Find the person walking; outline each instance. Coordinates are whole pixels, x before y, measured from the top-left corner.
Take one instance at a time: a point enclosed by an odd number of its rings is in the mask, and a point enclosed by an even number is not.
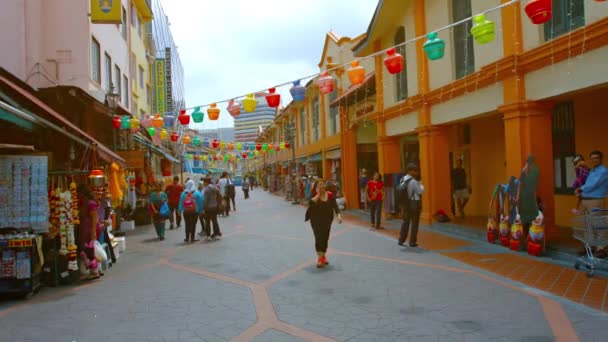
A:
[[[201,226],[201,230],[198,235],[202,237],[206,236],[206,232],[205,234],[206,229],[204,216],[204,212],[202,209],[199,215],[198,219],[199,221]],[[204,182],[204,178],[201,177],[197,189],[197,190],[203,197],[204,186],[205,188]]]
[[[244,194],[244,198],[247,199],[249,199],[249,195],[250,187],[249,180],[247,179],[245,179],[243,185],[242,184],[242,189]]]
[[[185,222],[185,237],[184,241],[185,243],[198,241],[195,238],[196,224],[202,211],[203,197],[197,190],[194,180],[189,180],[186,184],[186,190],[182,193],[179,204],[179,210],[183,213]]]
[[[402,180],[402,184],[405,184],[407,198],[402,201],[403,210],[404,210],[403,218],[398,245],[403,246],[408,237],[411,227],[411,235],[409,239],[409,247],[418,247],[417,238],[420,216],[422,208],[422,195],[424,192],[424,188],[420,181],[416,180],[419,175],[418,166],[412,162],[407,165],[407,175]]]
[[[220,205],[224,210],[220,213],[225,216],[229,216],[230,206],[229,199],[230,201],[228,194],[227,195],[228,176],[227,172],[223,172],[220,178],[217,183],[217,188],[219,191],[222,199],[222,203]]]
[[[206,235],[205,240],[212,239],[219,239],[222,235],[217,218],[218,213],[220,212],[221,206],[222,197],[219,191],[216,187],[212,185],[210,180],[208,177],[205,181],[205,187],[203,193],[203,208],[205,220]],[[213,233],[211,233],[211,225],[213,225]]]
[[[149,199],[149,206],[152,217],[152,220],[158,237],[160,241],[165,240],[165,222],[167,218],[161,215],[160,211],[163,204],[168,201],[168,197],[162,190],[162,186],[163,184],[159,182],[155,184],[153,190],[150,194]]]
[[[470,193],[470,189],[467,185],[467,176],[466,171],[463,166],[463,159],[457,159],[456,163],[456,167],[452,171],[451,175],[452,189],[453,199],[455,203],[457,209],[461,218],[465,218],[465,214],[464,210],[469,200]]]
[[[371,229],[382,229],[381,226],[382,208],[384,196],[384,184],[381,179],[379,172],[376,172],[373,177],[373,179],[369,181],[367,185],[368,193],[368,197],[370,202],[371,214]]]
[[[236,193],[236,189],[235,185],[233,181],[229,176],[227,179],[226,191],[228,199],[227,200],[227,204],[228,208],[230,205],[230,201],[232,204],[232,210],[236,212],[236,205],[235,201]]]
[[[168,197],[168,202],[170,210],[170,218],[169,216],[170,224],[170,230],[180,227],[182,218],[181,213],[178,207],[183,190],[183,186],[179,182],[179,177],[175,176],[172,183],[165,188],[165,192]]]
[[[331,226],[334,218],[334,213],[337,217],[340,224],[342,221],[340,211],[336,202],[335,195],[327,191],[325,180],[318,180],[316,190],[317,194],[310,200],[309,207],[306,213],[305,221],[310,221],[315,238],[315,247],[318,258],[316,267],[321,268],[329,264],[326,257],[326,253],[328,248],[328,242],[330,235]]]

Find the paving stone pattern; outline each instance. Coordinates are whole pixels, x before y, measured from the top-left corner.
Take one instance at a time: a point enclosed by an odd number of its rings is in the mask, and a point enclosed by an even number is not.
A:
[[[463,253],[470,253],[474,246],[428,231],[422,233],[423,248],[398,247],[394,237],[369,231],[367,226],[353,220],[334,225],[329,254],[330,266],[318,270],[314,264],[314,242],[310,228],[304,221],[304,209],[256,188],[250,200],[239,200],[237,210],[227,218],[220,218],[224,238],[218,241],[183,245],[184,229],[167,230],[167,241],[157,242],[153,227],[139,227],[127,237],[128,249],[102,279],[77,286],[45,289],[29,301],[0,301],[0,341],[78,341],[336,341],[608,341],[608,315],[560,297],[531,289],[522,284],[494,274],[480,266],[467,264],[442,252],[449,246]]]

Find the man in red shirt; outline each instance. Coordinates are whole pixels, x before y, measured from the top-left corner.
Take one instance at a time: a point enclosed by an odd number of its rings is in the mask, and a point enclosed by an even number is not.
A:
[[[384,185],[378,172],[377,171],[374,175],[373,179],[368,182],[367,186],[368,194],[368,198],[370,202],[371,212],[371,221],[372,229],[382,229],[381,225],[382,207],[384,196]]]
[[[174,222],[177,223],[176,227],[179,228],[181,224],[181,215],[178,209],[181,195],[184,190],[183,186],[179,182],[179,177],[175,176],[172,183],[167,186],[165,192],[168,197],[168,202],[170,210],[170,229],[175,229]]]

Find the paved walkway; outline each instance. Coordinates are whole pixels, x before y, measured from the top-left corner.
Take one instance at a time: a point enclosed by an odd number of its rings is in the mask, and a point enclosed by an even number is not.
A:
[[[320,270],[315,267],[314,241],[309,226],[304,223],[304,207],[291,205],[281,199],[256,189],[251,200],[239,200],[238,210],[229,217],[219,219],[225,236],[221,241],[183,245],[183,228],[169,232],[165,242],[155,241],[152,227],[140,228],[128,237],[128,250],[102,280],[68,288],[46,289],[29,301],[0,303],[0,341],[362,341],[605,341],[608,337],[608,314],[538,290],[463,262],[445,252],[444,235],[424,231],[420,241],[423,248],[413,249],[398,246],[392,237],[368,231],[356,220],[347,220],[341,225],[334,225],[329,253],[330,267]],[[455,250],[471,247],[460,243]]]

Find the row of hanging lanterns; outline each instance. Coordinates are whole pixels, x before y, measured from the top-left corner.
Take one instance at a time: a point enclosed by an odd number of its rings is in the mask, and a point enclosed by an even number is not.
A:
[[[470,32],[477,44],[488,44],[495,40],[495,23],[486,18],[485,14],[479,14],[473,17],[473,25]],[[525,7],[525,11],[532,23],[539,25],[548,22],[552,15],[552,0],[529,0]],[[432,61],[438,60],[444,57],[446,42],[438,36],[438,32],[432,32],[427,35],[427,40],[423,45],[423,49],[428,59]],[[241,114],[241,105],[245,112],[254,112],[258,104],[254,94],[250,93],[242,100],[242,104],[233,99],[229,101],[227,109],[231,116],[236,117]],[[390,74],[398,74],[404,70],[404,58],[394,47],[387,50],[384,64]],[[365,70],[357,59],[351,63],[347,73],[348,79],[352,85],[359,85],[363,83],[366,77]],[[320,92],[325,95],[332,93],[335,89],[335,80],[327,71],[323,71],[318,77],[317,84]],[[204,116],[200,107],[195,107],[193,114],[189,115],[183,109],[177,118],[182,126],[189,125],[191,116],[194,123],[203,123]],[[153,129],[149,129],[150,134],[154,136],[155,130],[164,127],[173,127],[175,117],[168,112],[163,119],[158,113],[152,120]],[[119,129],[130,129],[135,130],[139,128],[139,123],[136,118],[121,117],[117,116],[113,120],[113,127]],[[301,85],[301,79],[293,82],[290,93],[295,103],[306,99],[306,88]],[[268,107],[277,108],[280,104],[281,96],[274,87],[269,89],[265,96]],[[220,115],[220,110],[214,102],[207,110],[208,119],[213,121],[218,120]],[[608,0],[594,0],[598,2],[604,2]],[[161,131],[162,137],[167,135]]]

